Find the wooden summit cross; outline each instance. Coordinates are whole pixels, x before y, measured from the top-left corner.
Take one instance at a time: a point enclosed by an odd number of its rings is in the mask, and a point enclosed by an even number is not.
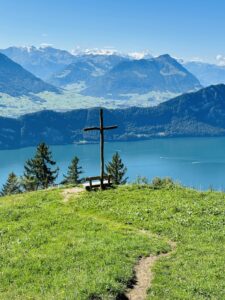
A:
[[[114,125],[112,126],[104,127],[103,113],[103,109],[100,109],[100,127],[95,127],[85,128],[84,131],[92,131],[96,130],[100,131],[100,188],[103,189],[104,189],[104,131],[107,130],[115,129],[119,126]]]

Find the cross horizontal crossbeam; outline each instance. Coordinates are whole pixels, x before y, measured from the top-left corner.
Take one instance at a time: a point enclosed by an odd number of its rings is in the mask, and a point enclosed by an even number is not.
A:
[[[113,126],[103,127],[102,128],[98,127],[93,127],[85,128],[84,131],[88,131],[101,130],[109,130],[118,128],[118,126],[114,125]]]

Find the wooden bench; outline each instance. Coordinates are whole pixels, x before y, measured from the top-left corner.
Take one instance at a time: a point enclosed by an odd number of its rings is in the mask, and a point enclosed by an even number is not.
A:
[[[101,181],[101,177],[100,176],[97,176],[93,177],[88,177],[84,180],[86,181],[83,185],[87,191],[92,189],[99,188],[100,186]],[[103,178],[103,182],[104,188],[107,188],[112,186],[112,176],[110,175],[105,175]]]

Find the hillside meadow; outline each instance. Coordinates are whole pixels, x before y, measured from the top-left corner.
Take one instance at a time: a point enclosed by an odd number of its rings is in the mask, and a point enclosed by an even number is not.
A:
[[[173,185],[157,189],[147,185],[129,185],[106,191],[75,194],[65,200],[62,189],[42,191],[0,198],[0,299],[74,299],[78,300],[93,299],[120,299],[134,278],[134,267],[141,256],[157,255],[171,251],[170,240],[176,242],[176,249],[168,256],[160,258],[153,267],[154,277],[148,293],[148,299],[225,299],[225,194],[211,191],[201,192]]]

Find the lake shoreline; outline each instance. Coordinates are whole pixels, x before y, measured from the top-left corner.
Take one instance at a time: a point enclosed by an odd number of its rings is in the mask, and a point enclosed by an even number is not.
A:
[[[129,139],[127,140],[105,140],[105,144],[108,143],[128,143],[139,142],[155,140],[167,140],[196,139],[206,139],[204,138],[211,139],[220,139],[225,138],[225,135],[217,136],[219,135],[214,136],[208,135],[204,136],[155,136],[148,138]],[[90,140],[89,142],[88,140],[84,142],[86,143],[80,143],[80,141],[76,141],[72,143],[66,143],[54,144],[48,143],[48,146],[52,147],[63,146],[70,146],[74,145],[78,146],[91,145],[99,145],[99,141]],[[26,149],[32,148],[38,146],[39,143],[44,142],[46,141],[42,140],[38,143],[33,145],[33,144],[25,146],[18,147],[12,148],[1,148],[1,144],[0,147],[0,151],[10,151]]]
[[[138,176],[145,177],[150,181],[155,177],[170,177],[175,181],[180,182],[183,186],[192,187],[199,190],[206,190],[210,189],[225,190],[225,153],[225,137],[215,137],[199,138],[162,138],[147,140],[143,140],[124,142],[106,142],[105,147],[105,162],[110,161],[114,153],[118,151],[128,169],[129,182],[134,182]],[[50,147],[53,157],[60,169],[60,171],[57,183],[63,179],[63,174],[66,174],[68,166],[74,156],[79,157],[81,165],[84,171],[83,177],[99,175],[99,144],[70,145],[53,145]],[[4,184],[10,172],[15,172],[16,176],[21,176],[23,173],[24,164],[26,160],[32,158],[36,151],[36,147],[27,147],[18,149],[4,150],[0,150],[0,185]]]

